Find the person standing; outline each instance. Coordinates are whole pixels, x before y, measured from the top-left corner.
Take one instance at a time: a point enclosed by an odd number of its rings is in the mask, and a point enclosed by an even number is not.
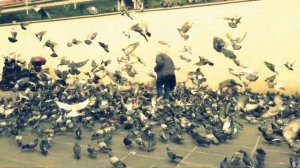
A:
[[[174,64],[172,60],[167,54],[163,53],[159,53],[156,57],[156,65],[154,68],[155,73],[156,71],[157,77],[156,84],[157,96],[159,97],[163,96],[166,99],[170,99],[170,94],[171,92],[174,88],[176,84],[176,77],[174,71],[175,69]]]

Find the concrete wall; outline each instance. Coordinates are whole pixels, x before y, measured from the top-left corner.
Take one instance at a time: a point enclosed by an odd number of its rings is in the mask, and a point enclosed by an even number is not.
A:
[[[95,59],[99,64],[102,59],[112,59],[113,63],[110,67],[111,70],[120,68],[121,64],[116,64],[116,58],[123,54],[121,49],[134,42],[140,42],[140,47],[136,50],[135,54],[141,57],[147,65],[146,67],[142,65],[135,65],[139,72],[139,75],[134,80],[146,82],[151,78],[146,77],[145,72],[153,71],[156,54],[161,51],[169,53],[174,59],[175,65],[182,68],[176,72],[178,81],[182,81],[186,79],[188,71],[196,70],[194,63],[198,61],[198,56],[201,55],[212,60],[216,65],[212,67],[203,67],[202,70],[208,78],[207,82],[212,88],[216,88],[219,82],[228,78],[234,78],[226,71],[230,67],[235,67],[232,61],[215,51],[212,46],[212,40],[215,35],[225,39],[225,33],[230,32],[234,35],[242,35],[246,32],[248,33],[246,38],[242,43],[243,47],[240,51],[236,51],[239,60],[244,64],[252,68],[259,73],[260,78],[250,86],[257,91],[267,91],[267,86],[264,81],[265,78],[274,74],[266,68],[263,61],[268,61],[274,63],[280,75],[275,80],[287,88],[287,93],[299,91],[300,81],[298,77],[300,70],[300,32],[300,12],[297,11],[300,4],[299,0],[265,0],[259,1],[180,9],[157,11],[138,13],[133,13],[134,20],[131,20],[125,16],[117,15],[112,15],[103,17],[47,22],[30,24],[27,31],[22,30],[18,25],[0,27],[0,55],[6,55],[11,52],[16,52],[21,54],[21,58],[25,59],[29,61],[31,56],[44,56],[48,59],[47,66],[52,67],[56,66],[60,60],[60,57],[65,56],[75,61],[81,61],[87,59]],[[65,45],[74,38],[84,40],[89,33],[99,32],[96,41],[101,41],[109,44],[110,53],[105,53],[96,42],[89,46],[83,44],[69,48]],[[130,40],[121,33],[132,25],[139,22],[143,22],[148,24],[152,36],[148,43],[142,37],[132,31]],[[48,39],[57,43],[56,48],[59,58],[50,58],[51,51],[47,48],[43,48],[43,43],[39,42],[34,34],[42,30],[47,30],[43,42]],[[193,26],[189,33],[191,37],[186,41],[182,40],[176,28],[180,27],[185,21],[189,21],[193,22]],[[223,20],[223,16],[234,16],[238,15],[242,17],[241,23],[236,30],[228,27],[227,21]],[[179,59],[180,51],[184,45],[190,45],[192,48],[191,63],[185,62]],[[19,32],[18,37],[19,41],[13,44],[8,42],[7,38],[10,34],[12,27]],[[285,61],[296,61],[294,71],[288,71],[284,66]],[[158,44],[157,40],[162,40],[167,42],[172,46],[169,48]],[[87,66],[81,69],[87,71],[91,68]],[[1,59],[2,66],[3,59]]]

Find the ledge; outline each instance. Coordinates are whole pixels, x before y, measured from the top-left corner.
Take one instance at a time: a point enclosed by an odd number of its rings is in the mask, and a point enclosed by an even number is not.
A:
[[[202,3],[194,4],[190,4],[182,6],[178,6],[166,8],[156,8],[140,10],[130,10],[137,13],[148,12],[160,11],[167,10],[175,10],[189,8],[202,7],[220,5],[224,5],[229,4],[240,3],[256,1],[262,1],[260,0],[228,0],[230,1],[218,2]],[[23,23],[35,23],[46,22],[59,21],[68,20],[81,19],[88,18],[99,17],[115,15],[119,15],[121,13],[119,12],[110,12],[108,13],[101,13],[93,15],[76,16],[72,17],[68,17],[52,19],[42,20],[26,21]],[[0,24],[0,27],[15,25],[17,25],[21,22],[17,22],[15,23],[8,23]],[[92,0],[80,0],[82,1],[77,1],[78,3],[81,2],[88,2]],[[65,2],[62,4],[73,4],[73,2],[71,3],[66,3],[66,1],[62,1]],[[55,5],[47,6],[40,6],[42,7],[46,7],[57,6]]]

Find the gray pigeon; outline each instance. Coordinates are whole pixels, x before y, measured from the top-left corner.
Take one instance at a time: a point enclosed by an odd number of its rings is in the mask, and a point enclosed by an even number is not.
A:
[[[184,159],[182,158],[184,157],[177,154],[172,151],[167,147],[166,149],[167,151],[168,158],[173,162],[179,159],[180,160]]]
[[[278,76],[278,73],[275,69],[275,65],[266,61],[264,61],[264,63],[268,69],[272,71],[273,72],[275,72]]]

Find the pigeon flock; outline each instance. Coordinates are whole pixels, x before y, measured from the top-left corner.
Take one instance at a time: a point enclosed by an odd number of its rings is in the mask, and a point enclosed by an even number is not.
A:
[[[143,83],[131,82],[129,78],[134,78],[137,72],[134,68],[134,63],[146,64],[133,52],[141,43],[133,43],[122,49],[124,56],[117,58],[118,64],[124,64],[124,68],[111,72],[107,70],[112,60],[103,60],[98,64],[95,60],[91,60],[91,71],[81,73],[80,68],[88,64],[89,59],[81,62],[75,62],[62,57],[59,65],[53,67],[54,77],[50,75],[49,69],[44,69],[37,73],[38,83],[33,82],[28,78],[23,78],[15,82],[13,90],[19,92],[16,100],[9,98],[1,98],[0,103],[0,134],[15,139],[17,148],[23,151],[34,150],[39,145],[41,154],[47,155],[54,144],[56,136],[64,136],[71,132],[75,138],[73,150],[74,159],[82,159],[82,153],[87,153],[89,157],[94,158],[101,154],[107,154],[112,167],[126,167],[126,164],[113,154],[114,150],[111,140],[118,131],[124,131],[128,133],[121,141],[127,149],[135,145],[140,150],[151,152],[155,150],[157,142],[167,143],[185,144],[183,134],[187,134],[193,139],[194,143],[202,147],[207,147],[211,145],[221,145],[237,137],[244,128],[243,124],[255,124],[265,141],[271,145],[286,145],[296,154],[290,157],[290,167],[294,168],[298,167],[300,148],[296,146],[300,136],[300,94],[295,94],[290,96],[271,92],[264,94],[252,92],[248,85],[258,79],[258,74],[240,62],[233,51],[242,49],[241,43],[246,37],[247,33],[242,37],[235,38],[228,32],[229,43],[218,37],[213,37],[213,47],[217,52],[222,53],[236,64],[237,68],[230,68],[229,72],[240,81],[229,79],[220,83],[218,90],[210,89],[204,84],[207,80],[204,74],[201,70],[201,66],[214,66],[213,62],[203,56],[199,56],[199,62],[192,63],[198,67],[195,71],[189,73],[187,81],[178,83],[173,92],[169,101],[155,95],[153,87]],[[251,158],[245,150],[239,150],[230,157],[225,157],[220,164],[220,168],[228,168],[238,165],[249,167],[264,168],[265,157],[269,157],[264,149],[257,147],[255,159]],[[45,40],[46,29],[34,34],[39,41],[45,41],[43,45],[52,51],[51,57],[59,57],[55,52],[57,44],[49,39]],[[271,62],[264,61],[265,66],[275,74],[264,81],[271,88],[285,89],[276,83],[276,77],[279,73]],[[146,24],[136,24],[131,27],[131,31],[139,34],[148,42],[151,38],[151,34]],[[75,38],[65,45],[69,47],[83,43],[90,45],[95,42],[98,32],[89,35],[84,42]],[[192,23],[186,22],[178,30],[180,39],[188,40],[190,36],[188,32],[192,27]],[[180,162],[184,157],[166,147],[166,157],[172,162]],[[29,129],[40,138],[26,144],[23,140],[23,132]],[[92,143],[87,144],[87,149],[83,151],[81,141],[85,132],[92,132],[90,139]],[[241,17],[225,18],[232,29],[237,28],[241,21]],[[8,39],[11,43],[17,43],[17,31],[13,29],[11,35]],[[98,42],[99,46],[106,52],[110,52],[109,46],[104,42]],[[107,75],[112,81],[108,86],[101,83],[101,79]],[[126,15],[130,20],[134,19],[125,8],[121,12],[122,16]],[[185,46],[181,52],[192,53],[190,46]],[[292,71],[294,63],[287,63],[283,65]],[[27,30],[29,25],[22,22],[20,25],[23,30]],[[162,41],[158,41],[159,44],[170,47],[169,43]],[[192,61],[181,54],[180,58],[185,61],[190,62]],[[189,79],[193,84],[192,88],[185,85]],[[130,39],[130,32],[123,31],[124,35]],[[80,79],[79,74],[85,75],[88,79]],[[17,91],[23,86],[27,86],[25,91]],[[60,66],[66,66],[67,70],[59,70]],[[122,75],[121,71],[125,71],[129,77]],[[72,83],[67,82],[69,78],[73,79]],[[155,78],[154,74],[150,73],[149,76]]]

